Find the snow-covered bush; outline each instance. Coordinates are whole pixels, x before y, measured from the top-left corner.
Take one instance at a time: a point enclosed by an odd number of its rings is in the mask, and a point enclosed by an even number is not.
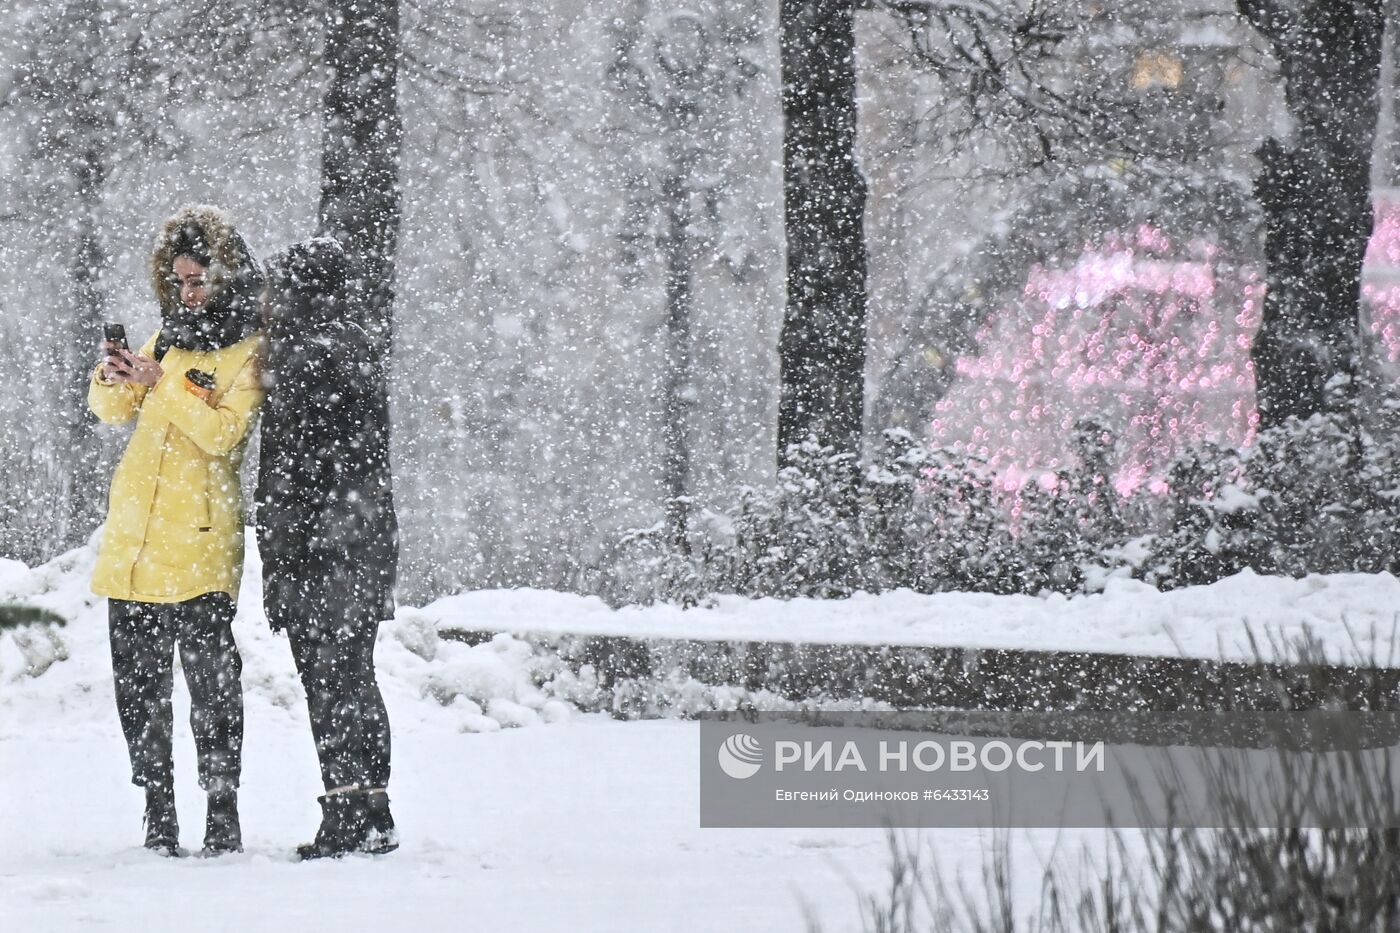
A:
[[[16,603],[0,602],[0,638],[8,637],[14,644],[22,660],[21,673],[31,677],[39,677],[55,663],[69,658],[68,648],[58,629],[66,623],[64,618],[46,609]]]
[[[1252,533],[1257,526],[1257,497],[1241,489],[1245,469],[1237,452],[1210,443],[1187,451],[1173,464],[1168,475],[1168,491],[1157,512],[1158,531],[1149,538],[1148,553],[1141,568],[1142,578],[1163,589],[1211,582],[1251,564],[1248,553],[1253,550]]]
[[[1114,495],[1105,482],[1063,475],[1054,488],[1006,489],[982,463],[944,450],[923,447],[903,430],[890,430],[876,456],[867,464],[809,442],[797,448],[772,487],[740,489],[730,510],[707,513],[683,548],[672,543],[660,525],[630,533],[622,544],[610,597],[618,603],[664,600],[693,605],[714,592],[753,596],[832,598],[903,587],[922,592],[965,590],[1005,593],[1078,590],[1088,574],[1104,545],[1121,545],[1119,537],[1101,544],[1092,535],[1104,522],[1095,510],[1117,515]]]
[[[1400,429],[1358,430],[1343,416],[1316,416],[1259,432],[1255,444],[1240,451],[1207,443],[1188,450],[1169,467],[1165,494],[1142,487],[1132,496],[1122,496],[1110,482],[1113,439],[1092,421],[1078,423],[1072,439],[1076,462],[1018,486],[1006,483],[981,461],[943,449],[926,447],[902,430],[887,431],[877,454],[864,464],[811,443],[798,448],[774,485],[739,489],[730,508],[703,513],[683,548],[670,541],[663,525],[632,532],[623,540],[604,595],[617,604],[668,601],[694,606],[711,594],[830,598],[904,587],[920,592],[969,591],[996,593],[1095,592],[1114,574],[1132,574],[1162,589],[1209,583],[1247,568],[1263,574],[1395,571],[1400,561]]]
[[[1241,452],[1205,446],[1178,460],[1171,473],[1169,503],[1162,531],[1155,536],[1142,572],[1145,579],[1162,588],[1209,582],[1248,567],[1260,573],[1300,576],[1310,573],[1396,571],[1400,538],[1400,435],[1359,430],[1344,416],[1316,415],[1261,431],[1255,444]]]

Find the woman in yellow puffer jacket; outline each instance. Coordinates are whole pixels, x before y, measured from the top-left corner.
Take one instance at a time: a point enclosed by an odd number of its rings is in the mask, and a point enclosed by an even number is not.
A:
[[[89,406],[104,423],[137,422],[111,483],[107,518],[93,576],[92,591],[109,599],[109,624],[117,705],[130,756],[134,783],[146,789],[146,846],[168,856],[179,852],[173,790],[171,693],[173,653],[178,644],[189,690],[200,781],[208,796],[204,850],[209,854],[242,849],[236,799],[240,773],[243,724],[240,659],[231,629],[243,561],[243,515],[238,474],[252,418],[263,397],[258,362],[261,272],[226,216],[212,207],[183,208],[163,225],[150,265],[162,315],[162,329],[134,354],[108,343],[89,390]]]

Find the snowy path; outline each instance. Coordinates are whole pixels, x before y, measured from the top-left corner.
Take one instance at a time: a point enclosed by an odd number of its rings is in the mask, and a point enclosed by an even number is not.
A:
[[[876,886],[884,869],[884,841],[879,831],[703,830],[697,826],[696,724],[676,721],[620,723],[589,717],[573,723],[483,734],[442,734],[418,727],[396,735],[394,798],[405,841],[400,851],[380,860],[358,857],[335,863],[298,864],[287,860],[290,847],[314,832],[315,764],[305,729],[280,709],[251,707],[243,795],[246,853],[221,859],[160,860],[139,849],[140,791],[124,782],[124,751],[115,728],[83,727],[75,735],[9,734],[0,739],[0,914],[10,930],[326,930],[371,929],[370,919],[404,930],[800,930],[805,900],[835,929],[855,928],[856,898],[846,876]],[[202,827],[202,805],[192,773],[188,728],[177,741],[183,842],[196,847]]]
[[[802,930],[804,902],[810,902],[832,929],[854,929],[858,899],[846,876],[877,885],[885,871],[885,841],[880,831],[701,830],[698,817],[698,723],[687,721],[624,722],[580,713],[556,692],[537,687],[530,665],[541,662],[523,642],[505,637],[480,647],[440,642],[412,619],[385,625],[375,653],[395,735],[392,797],[405,844],[386,858],[300,865],[289,860],[291,849],[315,833],[318,778],[304,704],[285,640],[270,633],[259,611],[256,562],[251,564],[234,629],[243,655],[247,721],[242,799],[246,852],[220,859],[159,860],[140,848],[141,791],[131,785],[112,694],[104,603],[85,591],[92,553],[82,548],[38,569],[0,562],[0,599],[44,606],[69,620],[56,632],[67,656],[31,677],[20,642],[7,631],[0,638],[0,930],[338,931],[369,929],[436,931]],[[204,803],[195,782],[186,691],[178,673],[175,694],[177,790],[184,846],[198,848]]]

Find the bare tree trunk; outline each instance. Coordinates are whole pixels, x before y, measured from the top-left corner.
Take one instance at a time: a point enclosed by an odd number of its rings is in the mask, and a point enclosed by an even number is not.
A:
[[[103,36],[98,15],[100,4],[86,3],[74,8],[71,23],[77,33],[71,45],[78,56],[71,66],[50,74],[58,80],[51,88],[58,111],[67,119],[67,137],[60,133],[55,141],[67,144],[48,153],[72,181],[72,195],[61,208],[67,217],[69,241],[68,310],[60,330],[61,341],[55,349],[63,402],[59,411],[61,444],[56,445],[55,453],[62,470],[53,513],[53,545],[60,551],[83,544],[102,519],[104,477],[100,475],[102,450],[96,435],[96,418],[87,407],[87,390],[108,305],[101,278],[108,262],[101,238],[100,210],[115,133],[112,112],[103,97],[104,87],[90,80],[91,70],[82,63],[94,63],[102,53]]]
[[[1383,152],[1380,161],[1380,183],[1389,187],[1400,187],[1400,0],[1382,0],[1385,19],[1384,43],[1385,51],[1381,83],[1379,90],[1382,108],[1388,115],[1388,136],[1384,141]]]
[[[83,544],[102,519],[101,449],[96,437],[96,419],[88,409],[86,399],[91,370],[95,364],[107,302],[99,279],[108,262],[99,236],[97,212],[106,171],[104,154],[91,147],[73,157],[73,169],[77,190],[71,222],[70,286],[59,344],[54,347],[55,366],[62,383],[62,404],[58,410],[60,442],[54,452],[63,464],[53,512],[53,546],[60,551]]]
[[[1353,405],[1357,390],[1361,265],[1372,230],[1370,170],[1378,116],[1378,90],[1383,29],[1382,0],[1316,0],[1286,5],[1276,0],[1237,0],[1240,10],[1270,42],[1285,83],[1285,101],[1294,126],[1289,141],[1270,139],[1260,148],[1261,170],[1255,188],[1265,219],[1266,295],[1260,329],[1253,346],[1261,427],[1275,426],[1288,419]]]
[[[669,173],[664,185],[667,231],[662,241],[666,270],[667,334],[664,383],[666,460],[664,478],[667,491],[667,525],[671,540],[684,551],[688,549],[688,531],[690,515],[690,455],[689,432],[695,392],[693,381],[691,345],[692,272],[694,247],[690,227],[690,156],[683,145],[673,145]]]
[[[319,232],[339,238],[349,253],[354,281],[351,292],[364,323],[386,363],[392,346],[395,260],[401,213],[399,170],[402,128],[397,99],[397,78],[399,54],[399,9],[397,0],[333,0],[325,10],[325,51],[332,76],[322,104],[323,130]]]
[[[93,148],[81,154],[77,171],[79,215],[72,273],[70,358],[64,362],[68,401],[64,408],[64,431],[71,460],[69,466],[70,489],[66,498],[66,519],[59,531],[59,546],[64,549],[82,544],[101,521],[103,500],[99,471],[101,452],[95,435],[96,419],[86,405],[87,390],[108,305],[100,276],[109,263],[99,235],[98,210],[107,173],[104,154]]]
[[[323,126],[319,230],[344,244],[349,257],[351,309],[367,329],[376,358],[369,361],[374,399],[363,447],[357,454],[376,465],[377,495],[373,522],[385,548],[374,557],[375,571],[391,593],[396,579],[399,554],[398,522],[392,487],[388,369],[392,349],[395,262],[401,213],[399,169],[402,127],[397,98],[397,76],[400,53],[398,0],[332,0],[325,12],[325,56],[332,73],[322,104]]]
[[[866,351],[867,261],[863,231],[866,184],[855,161],[856,123],[853,0],[781,0],[780,11],[784,145],[785,222],[787,242],[787,307],[779,343],[781,386],[778,432],[778,463],[786,464],[788,447],[811,437],[842,452],[858,453],[861,439]]]

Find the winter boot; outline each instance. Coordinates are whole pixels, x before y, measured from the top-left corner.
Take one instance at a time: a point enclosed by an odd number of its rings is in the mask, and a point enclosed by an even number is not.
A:
[[[299,859],[337,858],[351,852],[358,851],[365,837],[365,809],[362,802],[362,794],[353,788],[340,791],[330,792],[318,798],[323,814],[323,819],[313,842],[298,846],[296,852]]]
[[[207,800],[206,828],[202,853],[206,856],[218,856],[226,853],[242,851],[241,830],[237,806],[237,791],[232,789],[210,791]]]
[[[145,847],[165,857],[173,857],[178,855],[178,842],[179,830],[172,788],[164,785],[145,785],[145,809],[143,819],[145,831]]]
[[[359,851],[371,854],[385,854],[398,848],[399,842],[394,822],[389,807],[389,799],[385,788],[373,788],[360,792],[362,806],[364,810],[365,830]]]

